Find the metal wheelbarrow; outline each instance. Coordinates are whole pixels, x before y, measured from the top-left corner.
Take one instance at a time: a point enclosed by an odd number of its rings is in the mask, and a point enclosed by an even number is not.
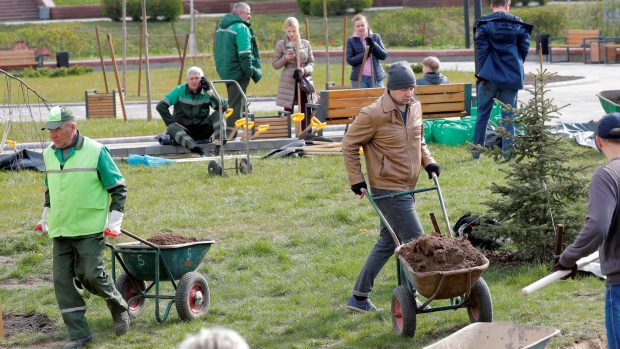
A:
[[[135,318],[144,312],[147,298],[155,299],[155,315],[158,322],[162,323],[168,318],[172,305],[175,304],[180,320],[189,321],[204,315],[208,312],[210,301],[210,293],[207,281],[203,275],[195,271],[210,248],[216,242],[211,240],[171,245],[158,246],[123,229],[122,233],[133,238],[138,242],[121,243],[114,245],[107,243],[112,252],[112,277],[116,282],[116,287],[128,304],[128,314]],[[160,281],[170,281],[175,291],[175,295],[161,295],[160,290]],[[160,310],[160,303],[163,299],[169,301],[162,316]],[[116,261],[120,264],[124,272],[116,278]]]
[[[539,349],[543,349],[551,338],[561,332],[558,329],[545,327],[522,325],[491,323],[475,323],[467,326],[437,342],[423,349],[485,349],[508,348]]]
[[[471,268],[449,271],[416,272],[412,266],[398,252],[402,245],[394,231],[378,207],[375,201],[429,191],[437,192],[445,223],[448,230],[448,237],[453,237],[444,201],[437,177],[433,174],[434,186],[404,191],[393,194],[375,197],[367,193],[366,194],[371,204],[390,233],[396,245],[398,286],[394,289],[391,304],[391,313],[393,328],[397,335],[411,337],[415,335],[417,318],[418,314],[466,308],[471,322],[492,322],[493,315],[492,298],[487,284],[480,275],[488,268],[489,262],[483,255],[483,265]],[[433,300],[449,299],[449,305],[429,307],[429,305]],[[422,295],[428,299],[418,305],[416,301],[416,292]]]

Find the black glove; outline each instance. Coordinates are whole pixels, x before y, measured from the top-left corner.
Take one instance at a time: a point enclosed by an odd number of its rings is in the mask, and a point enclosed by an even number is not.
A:
[[[369,48],[371,49],[373,48],[375,44],[372,38],[372,37],[369,36],[365,38],[366,43]]]
[[[202,77],[200,81],[200,87],[203,91],[207,91],[211,89],[211,85],[206,78]]]
[[[572,272],[561,279],[565,280],[569,278],[574,279],[575,279],[578,269],[576,264],[571,267],[566,267],[561,264],[559,262],[553,266],[552,271],[552,272],[565,270],[569,270]]]
[[[293,77],[295,81],[301,81],[302,76],[301,71],[304,68],[296,68],[293,73]]]
[[[432,179],[432,173],[435,173],[438,178],[440,174],[440,167],[435,163],[431,163],[425,167],[426,172],[428,173],[429,179]]]
[[[357,195],[363,195],[362,189],[366,189],[367,191],[367,186],[365,182],[363,180],[362,182],[352,185],[351,186],[351,190]]]

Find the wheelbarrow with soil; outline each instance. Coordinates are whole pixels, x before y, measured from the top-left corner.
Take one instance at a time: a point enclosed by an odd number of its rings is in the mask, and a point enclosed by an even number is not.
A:
[[[138,241],[112,245],[108,243],[112,253],[112,276],[116,281],[116,287],[128,304],[128,314],[134,318],[139,316],[144,312],[147,299],[155,299],[155,315],[158,322],[163,323],[168,317],[174,303],[180,320],[189,321],[202,316],[208,312],[210,301],[210,293],[207,281],[203,275],[195,271],[210,248],[216,242],[211,240],[162,245],[158,245],[122,229],[122,233]],[[160,285],[161,281],[169,281],[175,291],[173,295],[162,294]],[[124,271],[117,278],[116,273],[116,261]],[[162,316],[160,302],[167,302]]]
[[[437,177],[433,174],[434,186],[426,188],[420,188],[377,197],[367,194],[369,201],[390,233],[396,245],[398,286],[394,289],[391,304],[391,314],[393,327],[397,336],[415,336],[417,318],[419,314],[458,309],[466,309],[471,322],[491,322],[493,317],[492,299],[488,286],[481,275],[488,267],[489,263],[486,257],[473,248],[467,240],[453,238],[443,198]],[[460,269],[448,268],[427,271],[418,269],[419,265],[410,265],[409,253],[416,243],[425,239],[434,237],[426,236],[402,245],[394,231],[378,207],[376,201],[405,195],[409,195],[436,190],[448,233],[445,243],[454,243],[458,246],[466,244],[472,249],[466,251],[472,266],[460,268],[461,264],[451,265]],[[417,294],[424,296],[426,301],[415,302]]]
[[[606,90],[598,93],[597,96],[603,108],[606,113],[620,112],[620,90]]]

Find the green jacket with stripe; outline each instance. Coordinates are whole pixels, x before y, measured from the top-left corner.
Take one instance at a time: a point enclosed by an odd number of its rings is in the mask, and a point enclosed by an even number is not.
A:
[[[217,98],[202,90],[197,93],[192,93],[186,82],[176,87],[169,93],[157,104],[156,108],[167,126],[175,122],[187,128],[198,126],[202,126],[210,123],[209,117],[210,111],[210,107],[217,108]],[[172,104],[174,107],[174,111],[172,115],[168,109]]]
[[[74,237],[88,235],[102,232],[107,219],[108,210],[123,211],[126,197],[126,187],[124,179],[106,148],[100,143],[82,136],[78,133],[70,146],[64,149],[60,149],[51,144],[44,152],[44,159],[46,167],[46,177],[45,206],[50,208],[48,217],[49,237]],[[112,199],[110,203],[109,195]]]
[[[214,45],[214,54],[216,69],[221,79],[239,81],[250,78],[256,83],[261,79],[262,73],[259,53],[255,36],[250,23],[245,21],[235,14],[229,13],[224,16],[220,22],[215,36]]]

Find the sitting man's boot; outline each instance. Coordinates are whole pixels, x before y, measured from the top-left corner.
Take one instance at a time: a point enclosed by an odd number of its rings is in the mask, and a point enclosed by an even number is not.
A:
[[[127,311],[126,311],[119,314],[115,315],[112,316],[113,322],[113,327],[116,335],[119,336],[123,335],[128,332],[130,325],[130,321],[129,316]]]
[[[89,333],[88,335],[82,338],[76,339],[71,341],[67,343],[62,347],[65,349],[75,349],[82,348],[88,343],[92,342],[93,338],[92,333]]]
[[[205,152],[204,151],[200,146],[196,146],[190,150],[191,152],[197,154],[201,156],[205,156]]]

